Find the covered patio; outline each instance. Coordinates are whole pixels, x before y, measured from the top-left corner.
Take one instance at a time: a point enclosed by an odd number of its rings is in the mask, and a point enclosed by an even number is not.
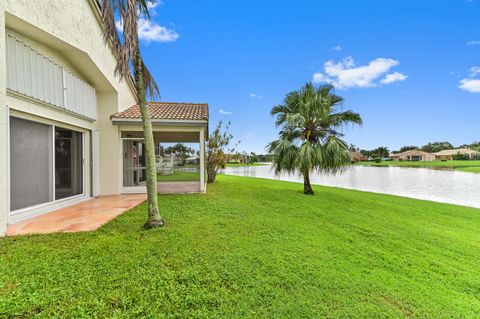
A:
[[[119,195],[103,196],[96,198],[87,200],[77,204],[63,208],[12,224],[7,226],[7,236],[34,234],[45,234],[57,232],[67,232],[92,231],[97,229],[109,221],[114,219],[130,209],[144,202],[147,198],[145,194],[131,194],[127,195]]]
[[[158,192],[166,194],[179,193],[197,193],[206,191],[205,164],[205,143],[208,132],[208,104],[154,102],[150,102],[149,105],[153,129],[155,148]],[[121,190],[122,194],[141,193],[146,193],[145,148],[143,138],[143,130],[139,105],[135,105],[124,111],[111,116],[112,124],[117,125],[119,129],[121,142],[121,165],[122,169],[121,182]]]

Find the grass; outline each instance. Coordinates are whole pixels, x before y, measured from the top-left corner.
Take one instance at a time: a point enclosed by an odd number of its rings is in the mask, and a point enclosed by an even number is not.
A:
[[[250,164],[244,163],[228,163],[224,166],[229,167],[237,167],[254,166],[262,166],[269,165],[266,163],[254,163]]]
[[[167,223],[165,228],[146,231],[140,230],[147,213],[145,204],[126,213],[95,232],[29,236],[0,239],[0,318],[34,317],[43,318],[371,318],[478,318],[480,314],[480,210],[386,195],[315,186],[316,196],[303,196],[301,184],[231,176],[219,176],[217,184],[209,185],[208,194],[160,196],[160,205]]]
[[[158,182],[167,181],[200,181],[200,172],[191,172],[179,170],[174,170],[172,175],[163,175],[157,174],[157,180]]]
[[[478,167],[463,167],[455,168],[458,170],[467,172],[480,173],[480,166]]]
[[[367,161],[355,163],[358,165],[373,166],[391,166],[414,167],[421,167],[442,168],[446,168],[459,170],[469,172],[480,172],[480,160],[468,160],[464,161],[458,160],[454,160],[450,161],[384,161],[379,163]]]

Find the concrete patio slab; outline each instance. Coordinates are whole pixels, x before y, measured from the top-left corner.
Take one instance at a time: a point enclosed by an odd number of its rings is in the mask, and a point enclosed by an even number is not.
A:
[[[58,232],[92,231],[97,229],[104,224],[145,201],[147,197],[146,194],[131,194],[127,195],[119,195],[103,196],[85,201],[77,204],[9,225],[7,227],[7,236],[23,235],[30,234],[44,234]]]

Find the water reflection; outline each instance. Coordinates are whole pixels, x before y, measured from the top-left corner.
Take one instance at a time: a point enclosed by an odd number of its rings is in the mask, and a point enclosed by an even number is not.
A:
[[[436,170],[424,168],[392,167],[381,167],[351,166],[344,172],[335,176],[327,174],[312,174],[311,179],[312,184],[339,187],[408,197],[480,208],[480,174],[470,173],[451,170]],[[233,175],[275,179],[298,182],[304,181],[300,176],[284,174],[277,176],[273,173],[270,166],[251,166],[249,167],[227,167],[223,172],[228,175]]]

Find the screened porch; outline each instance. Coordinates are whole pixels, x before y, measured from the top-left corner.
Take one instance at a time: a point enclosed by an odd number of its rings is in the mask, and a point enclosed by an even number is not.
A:
[[[208,134],[208,104],[200,103],[148,102],[153,130],[158,191],[162,193],[194,193],[206,191],[205,144]],[[121,142],[121,193],[142,193],[146,191],[145,147],[143,137],[143,130],[140,107],[136,105],[111,116],[112,124],[118,125]]]

